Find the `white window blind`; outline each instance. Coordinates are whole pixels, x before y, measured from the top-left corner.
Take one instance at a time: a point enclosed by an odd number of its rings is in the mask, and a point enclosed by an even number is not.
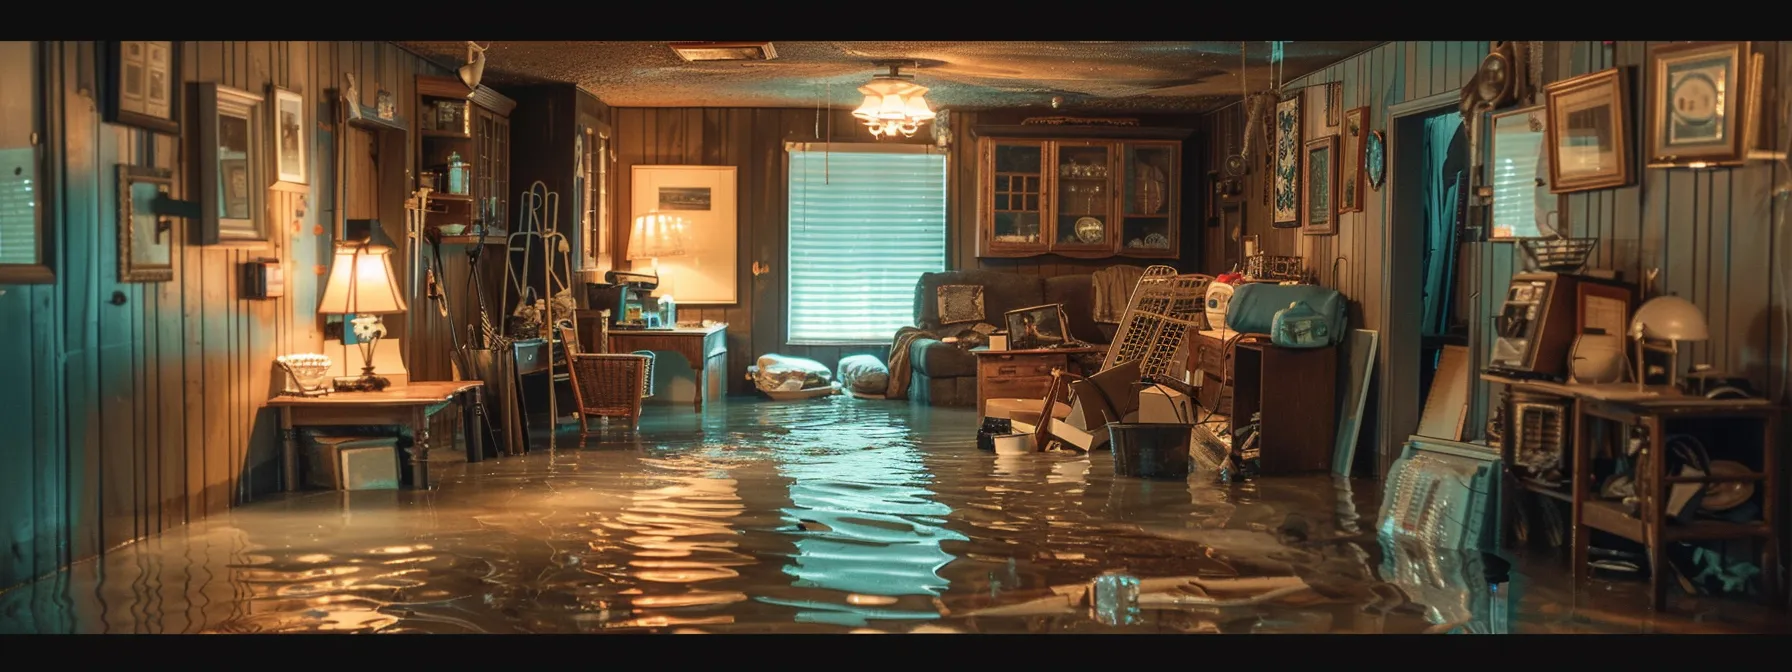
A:
[[[944,271],[946,234],[946,155],[928,146],[861,143],[794,143],[789,146],[788,341],[794,344],[887,342],[898,328],[914,324],[914,286],[922,273]]]
[[[1512,133],[1500,138],[1502,156],[1496,158],[1491,167],[1493,234],[1498,237],[1536,237],[1540,235],[1535,208],[1539,197],[1550,198],[1547,187],[1539,187],[1539,178],[1547,183],[1547,154],[1542,152],[1544,137],[1542,133]]]
[[[37,162],[33,134],[36,129],[37,77],[36,43],[25,41],[0,41],[0,265],[35,265],[40,263],[39,252],[36,187],[34,183]]]

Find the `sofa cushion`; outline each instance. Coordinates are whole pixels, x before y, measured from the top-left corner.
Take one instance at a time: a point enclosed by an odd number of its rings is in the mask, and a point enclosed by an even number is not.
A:
[[[1008,311],[1045,303],[1045,283],[1039,277],[998,271],[980,270],[923,273],[917,283],[914,301],[914,311],[917,327],[937,331],[941,326],[939,314],[938,287],[945,285],[981,285],[984,289],[985,321],[1000,325],[1004,314]],[[1089,277],[1083,276],[1086,285]]]
[[[976,376],[976,358],[970,352],[955,345],[932,339],[918,338],[910,343],[909,358],[913,371],[933,378],[972,377]]]

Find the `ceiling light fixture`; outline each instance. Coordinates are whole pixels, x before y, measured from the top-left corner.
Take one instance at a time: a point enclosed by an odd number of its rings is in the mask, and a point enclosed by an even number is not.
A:
[[[889,67],[889,73],[878,76],[858,90],[865,96],[861,106],[852,113],[865,124],[873,136],[879,139],[892,138],[899,134],[910,138],[918,131],[921,124],[937,117],[924,97],[929,88],[914,83],[912,75],[901,75],[899,69],[905,62],[878,62],[879,67]]]
[[[757,41],[759,42],[676,42],[668,44],[677,55],[687,62],[769,60],[778,57],[771,42]]]

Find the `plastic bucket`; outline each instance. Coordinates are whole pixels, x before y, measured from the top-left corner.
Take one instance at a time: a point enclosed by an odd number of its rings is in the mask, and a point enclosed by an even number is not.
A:
[[[1186,478],[1190,472],[1190,445],[1192,426],[1173,423],[1111,423],[1107,426],[1110,433],[1114,471],[1117,476],[1148,478],[1179,479]]]

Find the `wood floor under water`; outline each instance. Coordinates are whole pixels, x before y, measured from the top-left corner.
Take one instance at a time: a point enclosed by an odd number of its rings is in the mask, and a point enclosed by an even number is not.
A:
[[[1272,478],[1221,486],[1202,475],[1170,482],[1115,477],[1107,452],[994,455],[974,448],[976,420],[969,411],[836,397],[783,403],[733,399],[697,414],[684,405],[651,407],[639,432],[603,439],[561,435],[556,450],[471,464],[444,464],[434,491],[305,492],[271,498],[116,550],[57,575],[0,594],[0,633],[207,633],[348,632],[511,633],[618,632],[972,632],[1351,633],[1782,632],[1781,618],[1740,600],[1677,596],[1668,613],[1650,613],[1641,583],[1596,581],[1571,590],[1559,559],[1519,557],[1508,582],[1490,584],[1483,554],[1434,553],[1382,542],[1373,534],[1379,483],[1323,476]]]

